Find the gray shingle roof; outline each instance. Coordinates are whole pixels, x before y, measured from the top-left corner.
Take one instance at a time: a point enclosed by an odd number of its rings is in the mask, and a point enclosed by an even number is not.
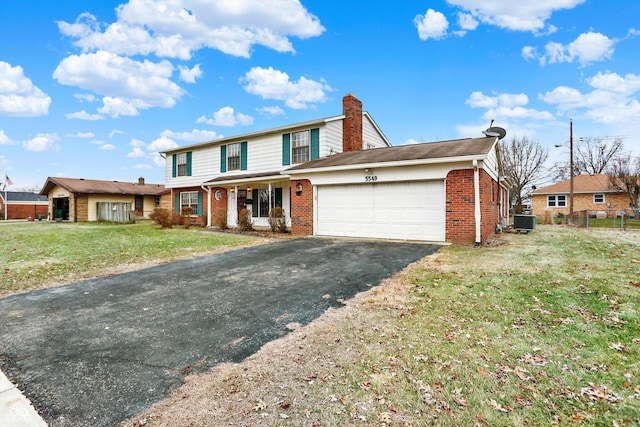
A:
[[[492,149],[497,141],[497,137],[482,137],[417,144],[373,149],[340,153],[308,162],[289,168],[285,172],[292,171],[345,166],[367,164],[419,160],[446,159],[461,157],[486,156]]]
[[[6,195],[6,199],[8,203],[15,202],[42,202],[47,203],[48,199],[47,196],[35,193],[29,192],[7,192]],[[0,197],[4,198],[5,194],[3,191],[0,195]]]
[[[48,194],[55,185],[62,187],[73,193],[92,194],[112,194],[151,195],[158,195],[166,191],[164,185],[158,184],[143,184],[127,182],[80,179],[68,178],[49,177],[39,194]]]

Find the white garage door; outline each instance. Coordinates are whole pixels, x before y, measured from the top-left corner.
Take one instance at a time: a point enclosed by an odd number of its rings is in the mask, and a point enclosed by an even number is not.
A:
[[[316,235],[414,240],[445,241],[445,193],[443,181],[418,181],[411,182],[377,183],[328,186],[318,186]]]

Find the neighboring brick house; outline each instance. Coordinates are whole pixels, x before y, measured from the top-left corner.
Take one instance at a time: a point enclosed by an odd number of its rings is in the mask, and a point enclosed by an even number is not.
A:
[[[135,183],[128,182],[49,177],[45,183],[40,193],[48,198],[48,212],[50,212],[50,219],[76,222],[95,221],[103,219],[108,220],[109,213],[102,210],[106,208],[118,211],[125,209],[132,213],[124,212],[132,218],[147,218],[154,208],[159,207],[170,208],[169,193],[162,184],[146,184],[143,177]]]
[[[612,189],[609,184],[610,180],[609,175],[599,174],[593,175],[580,175],[574,177],[574,189],[573,204],[574,212],[588,210],[594,215],[598,214],[602,216],[613,217],[620,211],[625,211],[626,215],[634,212],[630,208],[630,201],[627,193]],[[531,193],[532,213],[537,216],[543,216],[548,211],[554,216],[559,214],[568,215],[570,202],[570,180],[569,179],[538,189]]]
[[[202,224],[211,225],[213,216],[223,212],[230,227],[236,226],[239,210],[246,208],[251,212],[255,226],[266,227],[270,208],[278,205],[286,211],[287,223],[295,234],[396,239],[462,243],[486,242],[508,218],[508,192],[501,183],[501,172],[497,154],[498,136],[392,147],[369,114],[362,111],[362,103],[352,95],[343,97],[343,115],[336,116],[174,149],[166,151],[166,187],[172,190],[173,211],[177,213],[182,207],[191,206]]]
[[[47,197],[39,194],[30,192],[0,191],[0,218],[8,220],[11,219],[40,219],[47,216]]]

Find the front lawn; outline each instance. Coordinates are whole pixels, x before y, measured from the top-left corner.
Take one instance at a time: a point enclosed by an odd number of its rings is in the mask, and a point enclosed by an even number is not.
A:
[[[503,234],[490,246],[481,248],[449,246],[409,267],[391,280],[348,302],[345,308],[330,311],[309,326],[291,325],[291,335],[266,345],[260,352],[237,365],[222,365],[205,374],[192,375],[170,397],[123,426],[226,425],[259,426],[638,426],[640,415],[640,233],[541,225],[531,234]]]
[[[208,232],[198,228],[187,230],[180,228],[164,230],[149,222],[125,225],[102,223],[61,223],[36,222],[1,225],[0,255],[0,297],[8,294],[63,284],[87,278],[127,271],[157,263],[221,251],[236,246],[249,244],[258,240],[254,238]]]

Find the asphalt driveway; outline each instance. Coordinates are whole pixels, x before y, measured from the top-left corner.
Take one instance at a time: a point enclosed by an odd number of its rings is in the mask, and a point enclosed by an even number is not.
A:
[[[309,238],[284,241],[159,266],[133,272],[0,299],[0,368],[27,396],[50,426],[111,426],[136,414],[167,395],[191,372],[203,371],[223,362],[238,362],[255,352],[266,343],[286,334],[289,322],[308,324],[331,306],[340,306],[342,301],[381,282],[415,261],[438,250],[439,246],[406,243],[313,239]]]

